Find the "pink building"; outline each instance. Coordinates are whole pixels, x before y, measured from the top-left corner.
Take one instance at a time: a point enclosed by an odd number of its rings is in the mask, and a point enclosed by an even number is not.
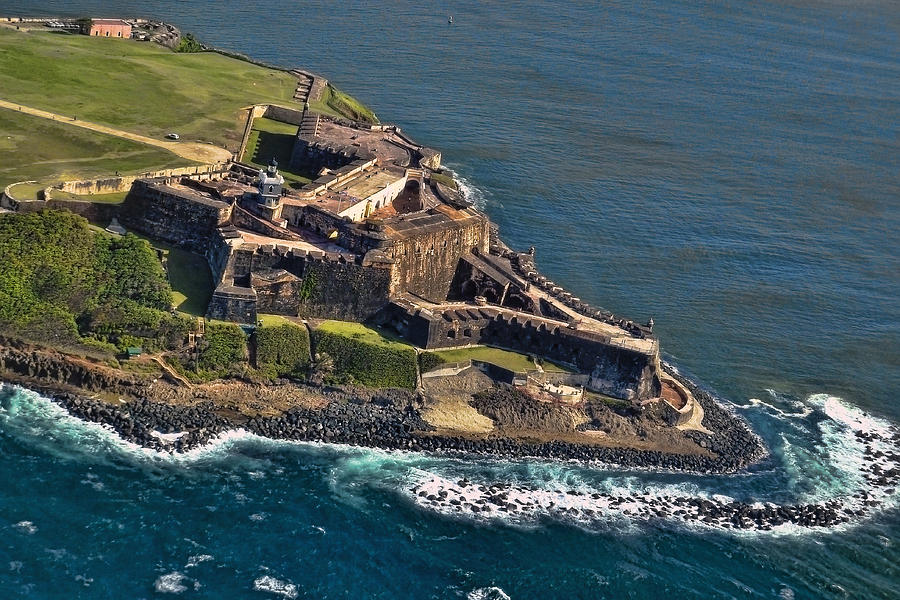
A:
[[[91,22],[89,33],[90,36],[108,37],[127,38],[131,38],[132,27],[129,23],[123,20],[113,19],[96,19]]]

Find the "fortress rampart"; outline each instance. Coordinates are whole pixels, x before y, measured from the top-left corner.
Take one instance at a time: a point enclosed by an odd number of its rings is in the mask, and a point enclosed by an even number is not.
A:
[[[658,372],[658,343],[643,346],[629,342],[628,337],[616,338],[571,328],[564,323],[494,306],[478,307],[463,304],[448,306],[425,307],[408,297],[393,301],[379,317],[379,323],[394,329],[421,348],[436,349],[485,344],[544,357],[557,362],[570,365],[590,375],[588,387],[608,395],[629,400],[644,399],[659,396],[661,388]]]
[[[216,229],[229,223],[233,206],[228,202],[211,199],[186,188],[173,188],[166,179],[153,180],[142,179],[135,181],[120,210],[120,219],[124,225],[161,240],[202,254],[206,253],[210,242],[216,234]]]

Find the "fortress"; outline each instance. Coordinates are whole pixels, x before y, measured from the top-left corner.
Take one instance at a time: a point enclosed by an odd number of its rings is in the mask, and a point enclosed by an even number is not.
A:
[[[638,403],[661,396],[659,348],[652,329],[592,308],[536,271],[533,248],[525,254],[504,246],[487,217],[439,177],[441,154],[412,142],[395,127],[357,123],[305,112],[300,115],[290,167],[318,176],[298,190],[288,190],[275,162],[260,171],[236,162],[193,176],[136,179],[119,213],[123,225],[206,256],[217,284],[206,314],[211,318],[255,325],[260,313],[369,322],[390,329],[424,350],[483,344],[529,353],[572,366],[588,376],[589,389]]]

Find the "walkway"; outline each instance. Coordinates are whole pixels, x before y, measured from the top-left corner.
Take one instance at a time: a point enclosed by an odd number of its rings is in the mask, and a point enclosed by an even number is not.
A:
[[[160,358],[156,356],[152,356],[151,359],[159,365],[167,375],[188,388],[193,387],[191,383],[173,369]]]
[[[11,110],[106,134],[165,149],[181,157],[206,164],[230,161],[233,155],[227,149],[208,144],[196,142],[184,142],[160,140],[145,136],[86,121],[76,120],[72,117],[62,115],[6,101],[0,99],[0,108]]]

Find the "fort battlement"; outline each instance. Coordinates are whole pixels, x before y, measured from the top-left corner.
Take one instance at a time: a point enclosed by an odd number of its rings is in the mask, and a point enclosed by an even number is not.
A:
[[[375,127],[292,111],[285,117],[299,123],[293,157],[305,171],[320,170],[320,177],[296,192],[287,189],[274,161],[263,170],[237,163],[134,179],[123,205],[107,211],[128,228],[206,256],[215,286],[206,314],[209,318],[255,325],[260,314],[372,322],[391,328],[420,348],[435,349],[484,344],[542,356],[582,372],[590,388],[612,396],[641,402],[661,395],[658,343],[649,329],[588,305],[536,271],[533,252],[518,253],[503,245],[486,216],[459,194],[432,177],[432,169],[439,165],[440,154],[416,144],[392,126]],[[86,182],[70,185],[90,191],[108,185],[102,182]],[[252,107],[247,118],[271,113],[272,106]]]

